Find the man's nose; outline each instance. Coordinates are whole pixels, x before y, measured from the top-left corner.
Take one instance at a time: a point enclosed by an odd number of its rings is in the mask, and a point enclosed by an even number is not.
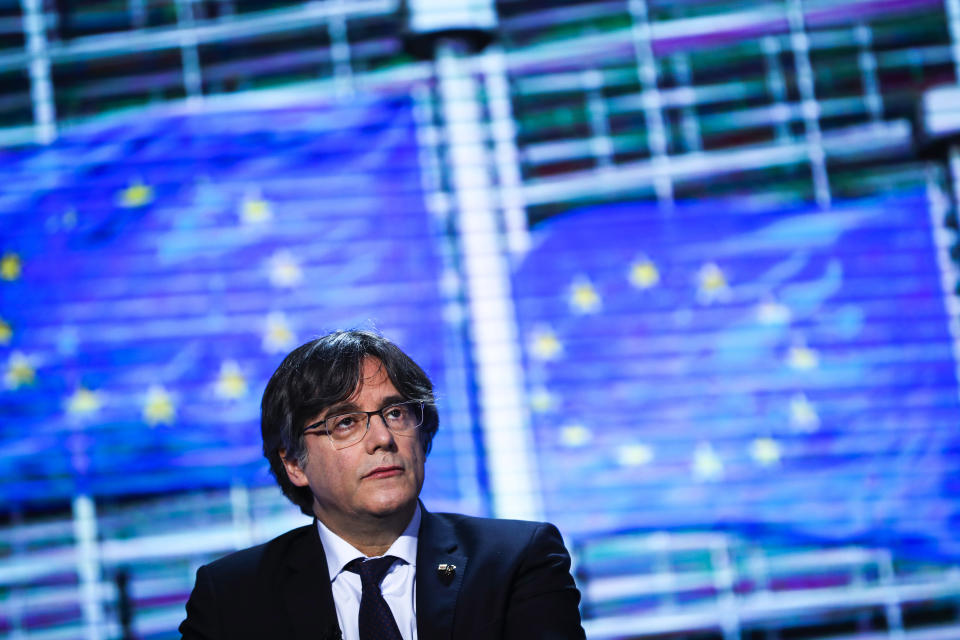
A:
[[[389,448],[395,446],[394,434],[388,429],[382,415],[375,414],[370,417],[370,422],[368,428],[367,438],[368,448],[372,451],[382,447]]]

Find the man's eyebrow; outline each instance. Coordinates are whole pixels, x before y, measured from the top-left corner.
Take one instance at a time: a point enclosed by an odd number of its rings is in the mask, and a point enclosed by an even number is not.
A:
[[[321,417],[311,422],[308,426],[314,426],[324,421],[329,417],[346,413],[358,412],[362,410],[357,405],[350,401],[345,401],[332,405],[323,412]],[[380,405],[380,409],[396,404],[408,401],[407,397],[398,394],[382,398]]]
[[[345,401],[331,406],[314,415],[318,415],[321,417],[316,417],[311,419],[304,425],[303,429],[308,430],[320,426],[328,417],[343,413],[348,413],[352,411],[357,411],[356,407],[352,403]]]
[[[408,401],[409,400],[400,394],[389,396],[384,398],[381,403],[381,408],[400,403]]]
[[[337,404],[335,404],[327,408],[327,410],[323,412],[323,417],[319,419],[321,421],[330,416],[358,411],[360,410],[355,404],[349,401],[344,401]]]

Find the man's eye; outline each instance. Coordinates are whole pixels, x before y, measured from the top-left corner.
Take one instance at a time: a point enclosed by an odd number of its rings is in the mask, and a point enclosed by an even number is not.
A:
[[[347,430],[354,427],[359,423],[355,415],[346,415],[335,418],[334,422],[333,429],[338,430]]]
[[[386,414],[387,418],[391,420],[401,421],[405,419],[408,415],[408,411],[407,407],[401,406],[395,406],[387,409]]]

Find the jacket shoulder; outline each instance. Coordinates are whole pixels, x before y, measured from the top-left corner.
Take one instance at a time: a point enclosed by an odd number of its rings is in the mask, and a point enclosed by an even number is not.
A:
[[[298,629],[309,629],[310,638],[337,637],[336,618],[328,581],[312,579],[315,570],[323,574],[326,564],[315,525],[307,525],[290,531],[262,544],[229,554],[198,569],[194,588],[186,605],[186,618],[179,627],[183,638],[190,640],[230,639],[240,640],[296,636]],[[313,604],[313,608],[302,606],[305,601]]]
[[[456,529],[461,530],[501,531],[514,533],[524,531],[533,532],[538,529],[548,529],[557,530],[550,522],[536,522],[532,520],[509,520],[502,518],[485,518],[478,516],[470,516],[459,513],[437,513],[431,512],[430,515],[440,519]]]
[[[503,548],[524,547],[535,541],[543,539],[555,539],[562,544],[562,538],[555,526],[549,523],[532,521],[489,518],[450,513],[430,513],[443,525],[453,530],[457,539],[468,547],[481,548]]]
[[[448,523],[456,528],[469,529],[514,531],[531,530],[544,526],[553,526],[548,523],[532,521],[507,519],[493,518],[465,515],[456,513],[430,512],[430,515]]]
[[[252,577],[262,573],[266,569],[272,569],[277,567],[290,549],[301,541],[316,533],[316,525],[310,524],[292,530],[264,543],[244,549],[233,552],[207,564],[206,569],[217,579],[241,579],[245,577]]]
[[[463,574],[453,633],[454,638],[500,638],[506,640],[521,640],[529,638],[584,639],[578,607],[580,596],[570,573],[570,557],[556,526],[543,522],[484,518],[445,513],[431,514],[430,545],[442,550],[435,562],[448,562],[447,557],[464,563]]]

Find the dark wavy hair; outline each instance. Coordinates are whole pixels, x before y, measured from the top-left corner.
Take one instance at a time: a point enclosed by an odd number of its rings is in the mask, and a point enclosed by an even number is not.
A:
[[[264,454],[283,493],[307,515],[313,516],[313,496],[309,487],[296,487],[288,477],[279,452],[283,448],[288,458],[295,458],[302,468],[308,459],[302,432],[306,422],[327,407],[346,400],[354,393],[361,381],[363,359],[369,356],[379,360],[390,380],[404,398],[425,402],[424,418],[419,434],[425,454],[429,453],[433,438],[438,428],[438,419],[432,383],[419,365],[393,343],[376,333],[360,330],[335,332],[306,343],[295,349],[286,357],[274,373],[266,386],[261,403],[261,430]]]

